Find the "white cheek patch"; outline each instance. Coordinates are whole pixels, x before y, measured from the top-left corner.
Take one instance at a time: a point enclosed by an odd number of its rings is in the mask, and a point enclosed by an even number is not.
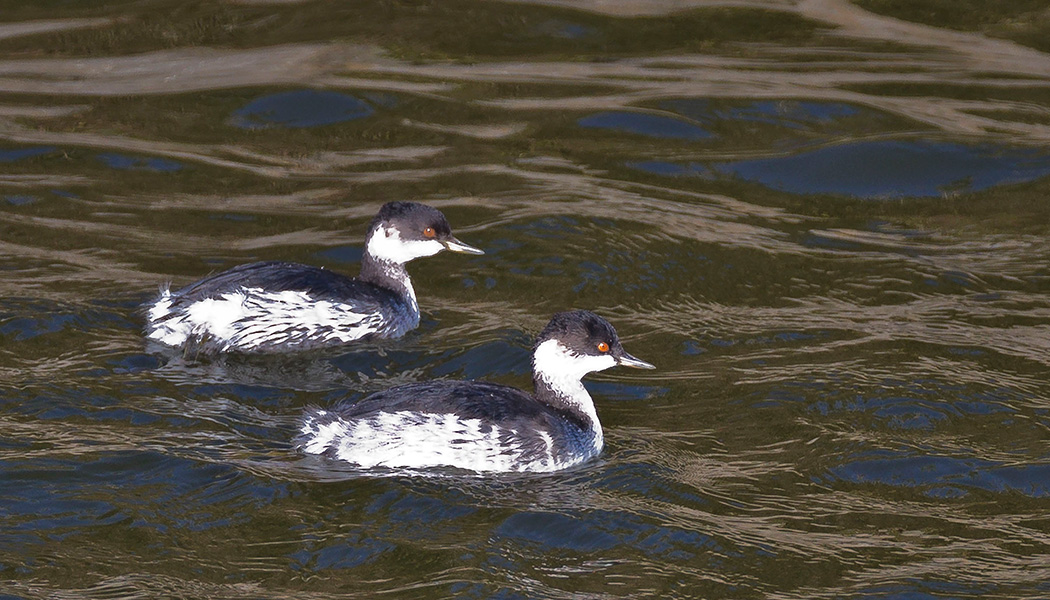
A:
[[[436,240],[403,240],[397,229],[386,227],[380,227],[370,237],[366,248],[367,252],[378,260],[391,262],[399,264],[403,264],[417,258],[435,255],[444,249],[444,245]]]
[[[574,352],[556,340],[551,339],[544,342],[536,348],[533,359],[534,371],[549,381],[566,381],[573,380],[578,381],[589,373],[605,370],[616,365],[616,359],[609,354],[597,355],[581,355]]]

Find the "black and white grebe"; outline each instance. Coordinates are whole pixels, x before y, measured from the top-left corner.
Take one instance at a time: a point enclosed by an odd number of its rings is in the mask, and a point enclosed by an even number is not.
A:
[[[450,467],[482,472],[548,472],[568,468],[598,456],[605,440],[593,401],[581,381],[586,374],[618,366],[650,369],[654,366],[626,353],[611,323],[590,311],[557,313],[537,338],[532,359],[534,391],[531,395],[513,387],[483,382],[441,380],[393,387],[357,401],[338,404],[332,409],[307,409],[295,444],[302,452],[324,455],[363,468],[420,469]]]
[[[456,240],[443,213],[429,206],[408,202],[385,203],[369,226],[359,278],[351,278],[319,267],[283,262],[260,262],[243,265],[206,278],[176,292],[165,289],[147,308],[146,337],[162,344],[207,353],[237,352],[252,353],[297,351],[336,346],[367,338],[395,338],[418,326],[421,314],[405,264],[414,259],[436,254],[443,250],[482,255],[483,251]]]

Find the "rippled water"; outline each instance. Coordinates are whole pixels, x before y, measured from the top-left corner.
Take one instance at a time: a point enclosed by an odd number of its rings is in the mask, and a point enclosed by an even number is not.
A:
[[[160,1],[0,3],[0,577],[2,598],[903,598],[1050,597],[1050,54],[1048,12],[1041,2],[943,5],[932,0],[757,0],[733,2],[452,1],[445,3],[251,1],[191,4]],[[574,307],[596,310],[616,324],[630,352],[657,365],[656,372],[609,371],[588,380],[608,437],[602,459],[571,472],[533,477],[361,476],[290,448],[301,409],[428,377],[480,378],[527,387],[530,339],[554,312]],[[139,308],[163,283],[186,284],[208,273],[252,260],[295,260],[356,274],[364,228],[381,203],[395,199],[423,200],[444,210],[460,238],[487,251],[480,257],[445,254],[410,265],[424,314],[420,329],[399,341],[312,355],[198,360],[145,345]]]

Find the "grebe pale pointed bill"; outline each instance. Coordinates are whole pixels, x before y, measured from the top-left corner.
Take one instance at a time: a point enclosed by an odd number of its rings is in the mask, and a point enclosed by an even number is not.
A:
[[[599,455],[605,442],[594,404],[581,379],[586,374],[618,366],[652,369],[656,367],[625,352],[613,327],[603,318],[589,311],[558,312],[538,336],[533,355],[533,395],[509,386],[482,382],[441,380],[393,387],[355,402],[340,403],[328,410],[307,409],[296,443],[301,451],[345,461],[359,468],[418,469],[449,467],[481,472],[553,472],[575,466]]]
[[[162,290],[160,297],[147,306],[146,337],[162,344],[207,353],[235,352],[252,353],[298,351],[342,345],[361,339],[399,337],[419,325],[420,315],[417,300],[405,264],[414,259],[434,255],[444,250],[479,255],[484,252],[455,239],[444,215],[433,207],[411,202],[385,203],[368,228],[359,278],[352,278],[322,268],[286,262],[260,262],[243,265],[206,278],[177,291]]]

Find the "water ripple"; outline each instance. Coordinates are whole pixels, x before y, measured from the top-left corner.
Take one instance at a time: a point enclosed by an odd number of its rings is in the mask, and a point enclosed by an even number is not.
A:
[[[1045,236],[1050,64],[1036,14],[991,4],[935,27],[867,11],[872,2],[749,0],[727,3],[552,0],[438,4],[243,1],[189,5],[155,0],[90,7],[13,5],[0,30],[0,512],[0,595],[22,598],[448,598],[931,598],[1048,596],[1047,468],[1050,247]],[[594,309],[613,321],[630,351],[659,366],[654,372],[611,370],[587,379],[607,436],[599,460],[558,474],[479,477],[450,472],[367,473],[293,450],[292,440],[302,409],[429,378],[485,379],[527,388],[531,341],[553,311]],[[442,209],[458,235],[487,253],[467,259],[447,253],[409,265],[423,314],[419,329],[399,340],[297,356],[200,358],[143,343],[141,306],[168,282],[176,286],[252,260],[290,260],[355,274],[366,228],[382,202],[418,200]]]

